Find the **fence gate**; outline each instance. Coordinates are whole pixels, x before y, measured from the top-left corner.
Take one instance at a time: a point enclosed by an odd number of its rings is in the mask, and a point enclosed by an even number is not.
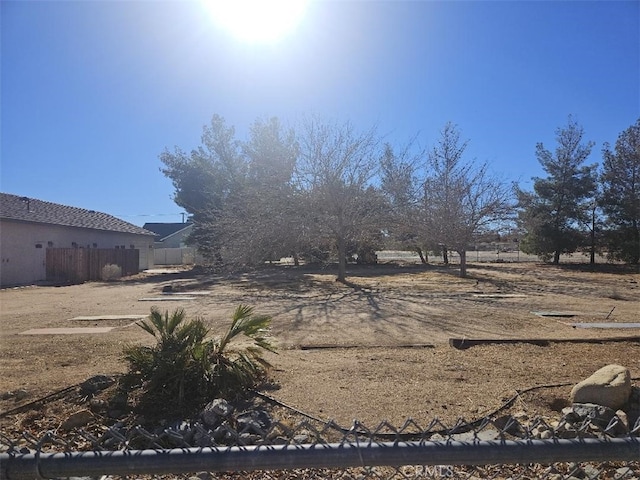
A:
[[[46,277],[48,281],[78,283],[93,280],[100,280],[102,268],[108,264],[114,264],[121,267],[123,276],[136,274],[139,270],[139,249],[105,249],[65,248],[47,248],[46,253]]]

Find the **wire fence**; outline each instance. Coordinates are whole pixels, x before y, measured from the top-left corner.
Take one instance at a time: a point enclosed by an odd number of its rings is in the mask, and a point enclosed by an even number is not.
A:
[[[213,424],[201,421],[181,422],[152,429],[140,426],[126,427],[118,423],[92,430],[80,428],[70,431],[49,431],[38,438],[26,432],[14,439],[0,432],[0,479],[66,478],[73,477],[110,479],[123,478],[197,478],[201,480],[220,478],[313,479],[427,479],[431,478],[498,479],[603,479],[630,480],[640,478],[640,418],[632,425],[616,414],[606,422],[601,416],[568,414],[555,421],[539,418],[521,421],[512,416],[484,418],[469,424],[461,420],[451,427],[436,420],[425,426],[409,420],[399,427],[383,422],[372,428],[357,422],[346,428],[335,423],[304,420],[295,423],[273,420],[256,411],[248,412],[244,421],[228,418]]]

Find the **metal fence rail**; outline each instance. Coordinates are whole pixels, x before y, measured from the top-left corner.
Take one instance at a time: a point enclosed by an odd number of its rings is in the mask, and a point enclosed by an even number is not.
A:
[[[152,432],[140,427],[124,430],[120,427],[109,427],[99,436],[81,429],[64,435],[49,432],[41,438],[35,438],[26,433],[16,440],[0,436],[0,479],[19,479],[83,477],[99,478],[107,474],[109,479],[145,475],[174,475],[166,478],[189,478],[176,475],[206,471],[207,478],[348,478],[370,479],[455,478],[507,478],[590,479],[599,478],[627,480],[640,478],[640,419],[631,430],[615,417],[606,426],[592,418],[577,425],[563,418],[550,429],[542,418],[521,425],[517,420],[497,422],[488,418],[471,426],[460,423],[447,430],[438,421],[423,429],[410,420],[398,429],[384,422],[372,430],[357,422],[347,430],[331,422],[321,425],[304,421],[294,427],[276,422],[264,430],[250,425],[240,430],[227,425],[214,433],[201,425],[167,427]],[[83,445],[87,451],[78,451],[78,445]]]

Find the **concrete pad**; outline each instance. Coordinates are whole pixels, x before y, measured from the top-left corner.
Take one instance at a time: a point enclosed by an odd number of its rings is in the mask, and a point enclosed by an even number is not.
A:
[[[149,316],[146,314],[141,314],[139,315],[110,315],[88,316],[83,316],[75,317],[70,320],[74,321],[83,321],[120,320],[139,320],[147,318]]]
[[[166,295],[168,296],[160,297],[155,297],[141,298],[137,301],[156,301],[160,302],[165,301],[176,301],[191,300],[195,300],[195,297],[180,296],[176,296]]]
[[[186,296],[204,296],[209,295],[212,293],[208,291],[197,291],[181,292],[177,292],[171,291],[169,292],[163,292],[163,295],[167,295]]]
[[[528,295],[520,294],[474,294],[473,297],[480,298],[498,298],[496,299],[505,298],[526,298],[527,296]]]
[[[81,334],[85,334],[108,333],[116,327],[79,327],[77,328],[49,328],[31,329],[20,333],[20,335],[52,335]]]
[[[597,328],[601,329],[622,328],[640,328],[640,323],[618,323],[612,322],[602,323],[592,322],[594,323],[584,322],[582,323],[569,323],[570,326],[577,328]]]
[[[180,273],[186,270],[182,269],[170,268],[153,268],[155,269],[150,269],[144,270],[144,273],[151,274],[171,274]]]

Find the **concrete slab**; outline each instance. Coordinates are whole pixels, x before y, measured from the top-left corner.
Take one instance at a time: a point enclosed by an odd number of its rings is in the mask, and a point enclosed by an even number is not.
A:
[[[180,296],[176,296],[166,295],[167,296],[159,297],[154,297],[140,298],[139,301],[155,301],[159,302],[166,301],[186,301],[195,300],[195,297]]]
[[[183,272],[186,269],[172,268],[156,268],[152,269],[144,270],[144,273],[156,275],[154,274],[174,274]]]
[[[209,295],[212,293],[209,291],[199,291],[179,292],[175,292],[172,291],[168,292],[163,292],[163,295],[167,295],[186,296],[204,296]]]
[[[72,328],[49,328],[31,329],[20,333],[20,335],[56,335],[79,334],[92,334],[107,333],[117,327],[76,327]]]
[[[527,296],[528,295],[520,294],[474,294],[473,297],[480,298],[494,298],[498,299],[503,298],[526,298]]]
[[[580,323],[569,323],[570,326],[577,328],[589,328],[606,329],[610,329],[625,328],[623,329],[632,328],[636,328],[640,329],[640,323],[621,323],[609,322],[604,323],[592,322],[594,323],[586,322]]]

